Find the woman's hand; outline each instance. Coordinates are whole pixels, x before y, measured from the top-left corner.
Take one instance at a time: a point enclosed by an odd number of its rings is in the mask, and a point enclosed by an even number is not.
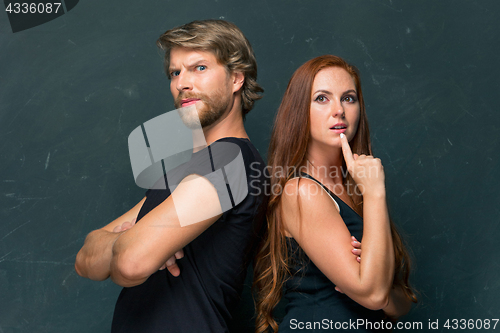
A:
[[[354,248],[350,251],[356,256],[356,260],[357,260],[359,264],[361,260],[361,243],[358,241],[357,241],[356,237],[352,236],[351,237],[351,244],[353,247]],[[339,288],[336,285],[335,290],[341,293],[343,293],[343,291]]]
[[[374,194],[381,194],[385,193],[385,176],[381,160],[370,155],[361,155],[353,154],[346,137],[343,133],[340,136],[342,145],[342,149],[347,168],[350,174],[358,186],[362,194],[365,195],[365,193]]]
[[[351,242],[352,247],[353,245],[352,253],[357,256],[356,259],[359,263],[361,260],[361,243],[358,241],[357,241],[356,237],[352,236],[351,237],[352,241]]]

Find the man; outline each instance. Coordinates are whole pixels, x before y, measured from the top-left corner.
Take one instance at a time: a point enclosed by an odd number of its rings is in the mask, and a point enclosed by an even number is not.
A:
[[[228,332],[227,323],[231,318],[231,312],[239,298],[249,262],[252,258],[260,222],[256,217],[263,195],[263,173],[265,164],[250,141],[243,125],[244,115],[250,111],[263,90],[256,82],[257,69],[254,55],[249,42],[234,24],[218,19],[192,22],[165,32],[156,43],[165,51],[165,69],[170,81],[170,88],[177,108],[195,106],[208,147],[192,155],[210,153],[209,164],[214,172],[223,169],[226,163],[222,149],[214,149],[216,144],[231,144],[239,150],[244,161],[245,181],[249,193],[238,201],[231,196],[232,208],[224,212],[221,191],[208,178],[184,165],[184,173],[189,175],[180,181],[174,191],[153,189],[146,192],[146,196],[132,209],[108,225],[89,234],[76,259],[75,268],[79,275],[95,280],[103,280],[109,277],[116,283],[124,287],[117,301],[111,332]],[[196,214],[195,222],[182,223]],[[227,185],[232,176],[224,173]],[[185,257],[179,253],[184,248]],[[166,265],[172,274],[166,273]],[[178,258],[178,267],[173,263]]]

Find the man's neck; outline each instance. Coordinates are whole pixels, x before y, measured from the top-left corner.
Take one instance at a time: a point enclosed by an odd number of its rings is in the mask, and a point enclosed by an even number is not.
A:
[[[203,128],[203,130],[207,144],[208,145],[222,138],[228,137],[245,138],[249,139],[244,127],[241,107],[237,108],[233,108],[225,115],[218,121],[210,127]]]

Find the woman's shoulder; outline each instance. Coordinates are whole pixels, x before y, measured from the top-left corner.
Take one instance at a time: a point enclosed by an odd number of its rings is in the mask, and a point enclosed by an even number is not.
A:
[[[290,179],[285,183],[282,196],[283,195],[284,197],[295,198],[298,196],[308,196],[312,193],[317,193],[322,188],[319,184],[313,180],[305,177],[296,176]]]
[[[305,208],[310,209],[318,209],[326,206],[330,207],[332,203],[332,199],[330,196],[322,187],[319,183],[312,179],[305,177],[294,177],[287,181],[284,186],[282,196],[282,202],[285,209],[292,209],[292,210]]]

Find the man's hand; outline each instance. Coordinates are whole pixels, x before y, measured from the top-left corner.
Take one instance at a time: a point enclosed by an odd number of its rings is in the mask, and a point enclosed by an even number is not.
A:
[[[142,206],[146,199],[145,196],[141,201],[128,211],[102,228],[93,231],[87,235],[83,246],[78,253],[75,262],[75,270],[81,276],[92,280],[101,281],[107,279],[110,275],[110,265],[112,258],[112,248],[117,239],[123,235],[122,231],[130,229],[134,224]]]
[[[137,219],[135,218],[130,222],[127,221],[122,224],[123,225],[116,226],[113,230],[113,232],[117,233],[128,230],[129,229],[134,225],[135,225]]]
[[[184,257],[184,253],[182,249],[178,251],[172,257],[168,259],[166,263],[160,267],[160,270],[167,268],[170,273],[171,274],[175,277],[179,276],[180,274],[180,269],[176,263],[176,259],[180,259]]]
[[[357,260],[359,264],[361,260],[361,243],[358,241],[357,241],[356,237],[352,236],[351,237],[351,244],[353,247],[354,248],[350,251],[356,256],[356,260]],[[343,293],[343,291],[339,288],[336,285],[335,290],[341,293]]]

